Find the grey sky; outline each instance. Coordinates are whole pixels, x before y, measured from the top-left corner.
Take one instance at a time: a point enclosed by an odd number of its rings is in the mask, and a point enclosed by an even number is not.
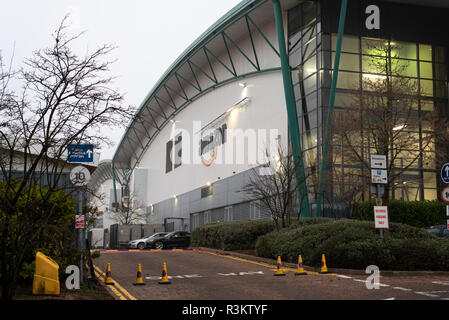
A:
[[[187,47],[209,27],[241,0],[167,0],[163,1],[147,0],[132,0],[128,1],[108,0],[47,0],[31,1],[19,0],[3,2],[0,14],[0,49],[5,61],[9,60],[14,49],[14,66],[18,67],[25,58],[30,56],[34,50],[51,45],[51,35],[58,26],[64,15],[70,11],[73,32],[87,31],[85,35],[76,42],[80,50],[93,49],[102,44],[111,43],[118,46],[111,57],[119,60],[112,65],[112,74],[119,77],[114,85],[125,95],[125,104],[139,105],[165,71]],[[105,131],[116,143],[113,148],[101,150],[101,159],[111,159],[125,130],[110,130],[106,128]]]

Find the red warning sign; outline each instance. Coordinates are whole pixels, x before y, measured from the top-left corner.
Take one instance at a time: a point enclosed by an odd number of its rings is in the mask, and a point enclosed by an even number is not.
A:
[[[375,226],[376,229],[387,229],[389,228],[388,211],[388,207],[386,206],[374,206],[374,210]]]

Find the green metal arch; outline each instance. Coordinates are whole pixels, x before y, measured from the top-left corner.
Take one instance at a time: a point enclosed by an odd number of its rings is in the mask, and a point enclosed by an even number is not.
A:
[[[156,136],[175,115],[200,97],[219,87],[246,77],[253,76],[257,74],[281,70],[280,65],[267,68],[260,68],[260,62],[254,42],[253,33],[257,33],[275,55],[280,56],[279,52],[253,20],[249,14],[268,1],[266,0],[247,0],[240,3],[213,25],[189,47],[180,56],[163,75],[144,100],[122,138],[114,155],[111,168],[115,183],[116,179],[122,185],[128,184],[132,172],[141,159]],[[249,57],[239,48],[237,43],[226,33],[227,29],[239,21],[244,21],[247,29],[254,58]],[[153,121],[144,123],[154,128],[154,133],[150,136],[146,135],[147,142],[143,143],[136,131],[143,132],[135,128],[141,115],[146,112],[151,116]],[[208,48],[208,44],[217,38],[221,38],[226,48],[231,66],[222,61]],[[239,56],[253,67],[253,71],[239,74],[235,70],[229,47],[235,48],[234,58]],[[212,58],[229,71],[229,77],[218,82],[211,62]],[[211,73],[206,72],[190,60],[202,50],[205,54]],[[210,80],[211,84],[202,88],[197,80],[195,71],[204,75]],[[193,83],[180,74],[180,69],[186,66],[191,70]],[[188,96],[182,85],[183,81],[198,91],[192,96]],[[130,154],[128,164],[124,166],[120,161],[120,154],[125,151]],[[167,82],[172,79],[176,79],[181,89],[179,92],[168,86]],[[142,147],[134,148],[134,152],[127,152],[126,145],[131,143]],[[184,100],[182,104],[174,105],[172,94]],[[163,90],[171,99],[162,99],[158,94]],[[156,105],[156,111],[148,106],[154,101]],[[153,116],[158,116],[164,120],[158,123]],[[163,109],[163,105],[170,107],[170,113]]]

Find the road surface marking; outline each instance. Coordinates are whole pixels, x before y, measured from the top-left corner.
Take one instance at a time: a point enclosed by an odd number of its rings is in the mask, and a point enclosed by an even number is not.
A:
[[[399,287],[391,287],[394,289],[404,291],[412,291],[412,289],[410,289]]]
[[[206,251],[202,251],[200,252],[206,253],[212,255],[223,257],[235,260],[254,264],[270,268],[271,271],[277,271],[276,266],[277,265],[266,264],[268,263],[257,262],[250,260],[242,258],[219,254]],[[325,274],[321,274],[317,272],[309,271],[306,270],[307,273],[312,274],[321,275],[336,276],[336,274],[334,273]],[[287,267],[283,267],[283,270],[297,272],[297,269],[295,269]]]
[[[112,281],[115,285],[117,287],[121,290],[121,292],[125,294],[129,299],[134,300],[138,300],[133,296],[126,290],[116,281],[112,280]],[[99,268],[95,265],[93,265],[96,270],[102,275],[104,275],[104,272]]]
[[[116,289],[112,286],[108,286],[109,289],[121,300],[128,300]],[[97,272],[99,271],[94,270],[95,273],[98,279],[99,277],[100,281],[104,282],[104,278]]]
[[[427,293],[429,292],[413,292],[416,294],[422,295],[430,297],[439,297],[438,295]]]
[[[432,281],[433,284],[448,285],[449,285],[449,281]]]
[[[348,279],[352,279],[352,277],[343,275],[337,275],[337,277]]]
[[[382,300],[395,300],[395,298],[393,296],[392,298],[387,298]]]

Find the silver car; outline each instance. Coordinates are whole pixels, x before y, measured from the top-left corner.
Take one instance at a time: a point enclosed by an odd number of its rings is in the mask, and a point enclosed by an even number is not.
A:
[[[142,250],[146,248],[149,244],[154,242],[154,240],[159,238],[163,237],[169,233],[166,232],[159,232],[145,238],[138,239],[130,241],[128,244],[128,248],[131,249],[138,249]]]

